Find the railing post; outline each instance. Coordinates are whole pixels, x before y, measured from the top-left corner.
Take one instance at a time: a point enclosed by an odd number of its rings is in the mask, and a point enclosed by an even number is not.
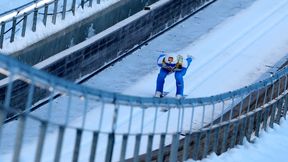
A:
[[[262,110],[258,112],[257,113],[256,121],[255,136],[259,137],[260,127],[262,119]]]
[[[276,82],[272,83],[271,95],[270,93],[271,97],[270,95],[270,101],[272,101],[274,97],[274,92],[275,83]]]
[[[219,137],[219,129],[221,128],[218,127],[214,129],[214,135],[213,140],[214,138],[213,143],[212,148],[213,146],[213,152],[218,153],[218,149]]]
[[[13,82],[14,72],[12,71],[8,77],[8,85],[6,89],[4,101],[3,107],[1,103],[0,106],[1,104],[0,111],[0,147],[1,145],[2,129],[2,125],[3,125],[5,120],[8,113],[8,111],[10,107],[12,93],[13,87]]]
[[[112,161],[113,151],[114,144],[115,140],[115,133],[109,133],[108,138],[107,148],[106,151],[105,162],[110,162]]]
[[[81,0],[80,4],[82,9],[84,9],[84,4],[85,4],[84,0]]]
[[[62,16],[62,20],[64,20],[66,15],[67,1],[68,0],[63,0],[63,5]]]
[[[191,138],[191,134],[187,133],[185,134],[184,145],[183,152],[182,161],[184,161],[188,160],[189,156],[189,152],[188,152],[190,149]]]
[[[202,158],[205,158],[207,156],[209,149],[210,140],[211,130],[207,130],[206,132],[205,130],[205,137],[204,150],[202,156]]]
[[[13,17],[12,24],[12,28],[11,33],[10,42],[14,42],[15,35],[16,29],[17,17]]]
[[[285,98],[284,96],[285,100],[284,102],[285,102],[284,106],[283,115],[286,120],[287,111],[288,105],[288,94],[285,94]]]
[[[94,1],[90,0],[89,1],[89,7],[92,7],[92,2]]]
[[[271,105],[270,105],[266,107],[265,108],[263,114],[263,127],[266,132],[267,130],[267,124],[269,116],[270,109]]]
[[[249,116],[248,125],[248,129],[246,135],[247,140],[250,142],[251,142],[251,136],[253,132],[254,122],[255,112],[254,114]]]
[[[191,135],[193,128],[193,124],[194,116],[195,108],[193,105],[191,108],[191,115],[190,124],[190,128],[189,129]]]
[[[141,110],[142,108],[141,117],[141,128],[140,126],[141,130],[141,133],[143,133],[144,127],[145,114],[145,110],[142,106]]]
[[[288,78],[286,74],[285,76],[285,80],[283,93],[284,92],[285,92],[286,89],[287,91],[287,83],[288,79],[286,78]]]
[[[76,134],[75,143],[73,152],[73,156],[72,160],[73,162],[77,162],[78,160],[79,155],[80,151],[81,142],[83,130],[79,129],[77,129]]]
[[[72,0],[72,7],[71,8],[73,15],[75,15],[76,1],[77,0]]]
[[[14,162],[18,162],[20,160],[20,156],[23,140],[25,128],[26,118],[25,116],[21,116],[19,120],[16,138],[15,141],[16,141],[15,144],[15,148],[14,152],[13,159],[12,161]]]
[[[276,118],[275,122],[279,124],[280,122],[282,112],[283,108],[283,103],[284,97],[283,97],[280,99],[279,100],[277,103],[277,109]]]
[[[268,88],[266,84],[265,90],[264,97],[262,105],[265,105],[267,101],[267,96],[268,98],[267,94],[268,96]]]
[[[221,106],[222,104],[221,108],[221,112],[220,123],[224,122],[223,121],[224,112],[225,106],[224,100],[221,100]]]
[[[146,153],[146,157],[145,161],[148,162],[152,161],[151,160],[151,156],[152,150],[153,139],[154,135],[153,134],[149,134],[151,135],[148,135],[148,139]]]
[[[128,134],[124,134],[122,138],[121,152],[120,157],[120,162],[124,162],[125,161],[125,157],[127,148]]]
[[[55,24],[56,24],[57,13],[58,5],[58,0],[55,0],[54,3],[54,7],[52,19],[52,23]]]
[[[204,122],[205,114],[205,105],[203,105],[202,113],[201,124],[201,128],[205,127],[204,126]]]
[[[6,118],[6,116],[7,112],[5,111],[7,111],[5,107],[2,105],[0,105],[0,147],[1,145],[1,141],[2,137],[1,139],[2,135],[2,125],[3,125]]]
[[[276,98],[280,96],[280,92],[281,82],[281,78],[279,78],[277,82],[278,86],[277,90],[277,94]]]
[[[240,102],[240,106],[239,111],[238,118],[240,118],[243,110],[243,101],[244,103],[243,99],[244,101],[243,97],[244,98],[242,94],[241,97],[240,101],[241,100]]]
[[[45,4],[44,10],[43,23],[45,27],[47,23],[48,10],[48,6],[49,8],[48,4]]]
[[[238,124],[241,124],[240,132],[239,139],[239,144],[242,145],[243,144],[243,140],[245,135],[246,129],[246,120],[247,120],[245,116],[244,118],[239,121],[240,123]]]
[[[25,37],[27,24],[27,18],[28,14],[26,13],[24,13],[23,22],[22,31],[21,36],[24,37]]]
[[[5,22],[1,22],[1,27],[0,40],[0,49],[4,48],[3,47],[3,44],[5,32],[5,25],[6,23]]]
[[[252,93],[250,93],[249,96],[248,104],[247,107],[248,107],[246,113],[250,112],[251,103],[252,97]]]
[[[214,120],[215,110],[215,104],[212,102],[211,101],[212,105],[212,115],[210,124],[210,128],[212,128]]]
[[[201,134],[201,132],[196,132],[198,133],[195,133],[194,145],[193,149],[193,153],[192,158],[193,156],[195,160],[198,160],[199,157],[198,156],[200,144]]]
[[[160,135],[160,140],[158,154],[157,160],[158,162],[162,162],[164,157],[164,149],[166,134],[164,133]]]
[[[35,162],[39,162],[41,161],[42,153],[44,145],[44,141],[46,136],[47,126],[47,122],[41,122],[40,131],[38,142],[36,151]]]
[[[228,125],[223,125],[224,129],[223,127],[223,133],[224,131],[223,136],[221,147],[221,153],[225,152],[227,148],[227,141],[230,125],[230,123],[226,124]]]
[[[61,153],[62,149],[64,134],[65,128],[64,126],[59,126],[59,131],[58,136],[56,149],[55,154],[54,162],[59,162],[60,160]]]
[[[270,116],[270,120],[269,124],[270,128],[273,128],[274,126],[275,118],[276,110],[276,106],[278,101],[276,102],[271,105],[272,111]]]
[[[37,21],[38,8],[34,8],[33,20],[32,27],[32,31],[35,32],[36,31]]]
[[[136,136],[136,140],[134,148],[134,152],[133,156],[134,154],[133,158],[133,162],[138,162],[139,160],[139,154],[140,148],[141,138],[141,134],[137,134]]]
[[[153,133],[155,133],[156,129],[156,127],[158,115],[159,106],[157,105],[155,105],[154,119],[153,122]],[[132,113],[130,110],[130,114],[129,127],[129,132],[130,130],[132,120],[131,122],[131,120],[132,116],[131,118],[132,114]],[[131,108],[132,110],[134,109],[132,108]]]
[[[166,123],[165,128],[166,126],[165,130],[165,133],[169,132],[168,131],[170,119],[171,110],[169,109],[168,111]]]
[[[255,109],[259,108],[258,107],[259,95],[260,91],[259,93],[260,90],[257,90],[257,93],[255,105]]]
[[[96,157],[96,154],[95,156],[97,149],[98,139],[99,133],[97,132],[93,132],[93,137],[92,142],[90,155],[89,162],[94,162]]]
[[[172,162],[176,162],[177,160],[178,149],[179,143],[179,133],[175,133],[174,135],[173,133],[172,142],[170,153],[170,160],[168,161]]]
[[[229,117],[229,121],[230,123],[233,116],[233,112],[235,107],[234,103],[235,105],[235,96],[232,96],[232,100],[230,112]]]
[[[112,133],[109,133],[108,140],[108,144],[106,154],[105,161],[110,162],[112,159],[114,146],[115,138],[115,133],[117,125],[118,114],[119,110],[119,104],[116,103],[117,100],[115,96],[114,97],[113,101],[114,107],[114,111],[112,121]]]

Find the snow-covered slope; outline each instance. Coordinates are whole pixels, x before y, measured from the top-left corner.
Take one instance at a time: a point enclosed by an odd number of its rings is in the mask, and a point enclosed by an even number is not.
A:
[[[230,15],[250,4],[250,1],[230,1],[231,6],[228,6],[227,0],[220,0],[211,7],[207,8],[207,12],[201,14],[201,12],[162,36],[154,40],[140,50],[96,76],[87,82],[86,85],[107,90],[121,92],[128,94],[142,96],[152,96],[154,92],[156,77],[159,70],[156,65],[156,60],[161,50],[174,53],[192,54],[195,58],[185,77],[185,93],[191,97],[212,95],[235,89],[252,83],[267,75],[264,73],[274,69],[268,69],[266,65],[273,65],[286,56],[287,50],[288,35],[283,34],[288,27],[288,0],[277,1],[263,0],[259,0],[254,3],[247,9],[242,11],[234,16],[230,17]],[[34,151],[37,138],[37,132],[31,131],[32,133],[27,135],[28,140],[24,143],[33,143],[31,144],[25,144],[23,151],[23,159],[31,159],[34,157],[29,157],[29,152]],[[74,139],[75,133],[68,131],[65,136],[64,160],[70,159],[71,153],[73,149],[70,139]],[[85,121],[85,127],[91,128],[95,128],[95,117],[99,116],[99,109],[91,109],[87,115]],[[61,112],[57,112],[63,107],[63,103],[67,103],[67,96],[56,100],[55,105],[53,102],[53,114],[61,117]],[[164,90],[172,92],[168,95],[174,96],[175,88],[175,82],[173,76],[168,76]],[[81,157],[86,158],[85,152],[90,149],[91,139],[87,138],[83,138],[82,144]],[[50,145],[45,145],[45,158],[48,162],[52,156],[46,156],[54,153],[55,144],[48,141]],[[129,118],[125,115],[121,115],[116,129],[126,129]],[[148,131],[152,127],[150,123],[154,123],[154,115],[147,116],[143,125]],[[9,159],[11,154],[7,150],[11,149],[11,147],[5,147],[5,154],[4,159]],[[55,142],[57,137],[57,133],[53,133],[46,138]],[[71,122],[82,125],[82,116]],[[99,146],[98,155],[106,151],[106,147]],[[135,124],[139,123],[139,113],[135,113],[134,122]],[[103,129],[110,126],[109,118],[102,126]],[[171,113],[171,120],[178,118],[177,113]],[[82,108],[83,103],[72,102],[77,107]],[[220,15],[215,15],[216,10],[223,11],[226,6],[226,13],[216,13]],[[9,123],[6,127],[12,128],[18,126],[13,123]],[[165,115],[159,114],[157,121],[161,121]],[[13,131],[8,132],[5,136],[9,140],[9,133],[13,135]],[[217,24],[227,17],[229,18],[212,29]],[[131,131],[136,131],[140,128],[136,125]],[[121,142],[117,141],[115,151]],[[163,129],[160,124],[158,127],[160,132]],[[42,114],[40,110],[34,114]],[[33,124],[27,126],[33,129]],[[221,18],[221,14],[226,15]],[[148,109],[146,114],[150,113]],[[172,131],[176,129],[171,127]]]
[[[284,162],[288,161],[287,158],[286,153],[288,145],[288,124],[287,120],[283,120],[279,123],[282,125],[274,125],[274,129],[268,128],[267,132],[263,131],[260,133],[260,137],[253,140],[253,143],[249,143],[249,142],[245,140],[243,145],[234,147],[236,148],[231,149],[224,153],[218,156],[214,153],[210,155],[206,158],[202,160],[197,162],[257,162]],[[186,162],[195,162],[194,160],[189,160]]]
[[[185,93],[192,97],[200,97],[218,94],[236,89],[252,83],[259,79],[264,73],[271,70],[265,65],[275,65],[281,59],[286,56],[288,49],[288,36],[284,34],[288,26],[288,0],[276,1],[262,0],[256,2],[248,9],[232,17],[209,32],[196,41],[179,50],[173,51],[175,53],[193,55],[195,58],[187,72],[185,79]],[[138,82],[134,84],[124,92],[132,95],[150,96],[154,94],[155,88],[155,82],[158,71],[157,69],[141,77]],[[166,81],[165,91],[170,91],[171,98],[175,95],[175,84],[174,77],[172,74]]]

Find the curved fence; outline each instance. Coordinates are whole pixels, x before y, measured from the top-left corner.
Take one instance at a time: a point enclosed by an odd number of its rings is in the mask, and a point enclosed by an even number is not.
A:
[[[229,148],[242,143],[245,137],[250,141],[252,135],[258,136],[259,130],[273,127],[273,123],[279,123],[281,117],[286,116],[288,99],[287,90],[287,79],[288,69],[286,68],[278,72],[270,78],[238,90],[209,97],[180,100],[163,98],[163,99],[130,96],[102,91],[68,82],[32,68],[1,54],[0,59],[0,72],[7,77],[1,81],[1,87],[6,90],[1,93],[2,99],[0,110],[0,161],[97,161],[182,161],[189,158],[202,159],[209,153],[214,152],[220,154]],[[46,94],[48,102],[36,111],[31,112],[33,107],[33,100],[38,97],[39,92]],[[11,105],[12,102],[20,103],[14,93],[22,93],[25,97],[25,109],[20,110]],[[4,124],[10,114],[18,114],[18,120]],[[18,92],[17,87],[27,85],[27,91]],[[57,94],[61,97],[54,99]]]

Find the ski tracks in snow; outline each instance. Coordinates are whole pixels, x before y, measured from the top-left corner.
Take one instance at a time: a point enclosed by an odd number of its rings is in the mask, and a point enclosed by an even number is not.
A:
[[[288,5],[288,1],[282,1],[274,7],[270,7],[270,10],[265,12],[260,18],[259,14],[249,18],[254,21],[251,23],[247,22],[247,16],[241,19],[235,19],[235,24],[233,21],[225,27],[220,28],[220,32],[219,30],[213,31],[217,34],[211,33],[207,34],[212,36],[212,38],[206,35],[205,38],[211,38],[209,39],[201,39],[196,46],[183,50],[190,51],[193,55],[194,51],[198,52],[195,53],[196,59],[192,64],[185,77],[186,85],[186,94],[193,96],[198,95],[193,93],[196,89],[202,86],[205,86],[205,82],[207,82],[212,75],[217,75],[219,71],[225,69],[226,71],[229,70],[225,66],[234,62],[237,62],[239,58],[244,56],[246,60],[250,59],[249,53],[252,58],[254,53],[249,49],[254,50],[253,46],[255,42],[260,41],[270,32],[282,23],[287,21],[288,10],[287,9]],[[202,53],[198,46],[204,48],[207,46],[214,46],[216,49],[208,53],[204,51],[206,53]],[[229,30],[234,32],[232,33],[228,32],[223,40],[219,39],[224,35],[222,34]],[[242,23],[246,24],[246,26],[242,24],[245,28],[239,29],[239,21],[243,21]],[[175,89],[175,86],[170,86],[169,90]],[[224,78],[220,79],[229,79],[229,75]],[[266,55],[270,55],[270,53],[266,53]],[[199,55],[205,55],[205,57],[201,56]],[[230,42],[224,42],[228,40]],[[194,47],[196,50],[193,50]]]

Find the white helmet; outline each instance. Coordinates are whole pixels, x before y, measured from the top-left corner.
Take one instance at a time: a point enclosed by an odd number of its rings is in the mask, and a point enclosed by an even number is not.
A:
[[[165,63],[170,64],[176,64],[178,61],[177,56],[172,54],[167,54],[165,57],[165,61],[164,59]]]

